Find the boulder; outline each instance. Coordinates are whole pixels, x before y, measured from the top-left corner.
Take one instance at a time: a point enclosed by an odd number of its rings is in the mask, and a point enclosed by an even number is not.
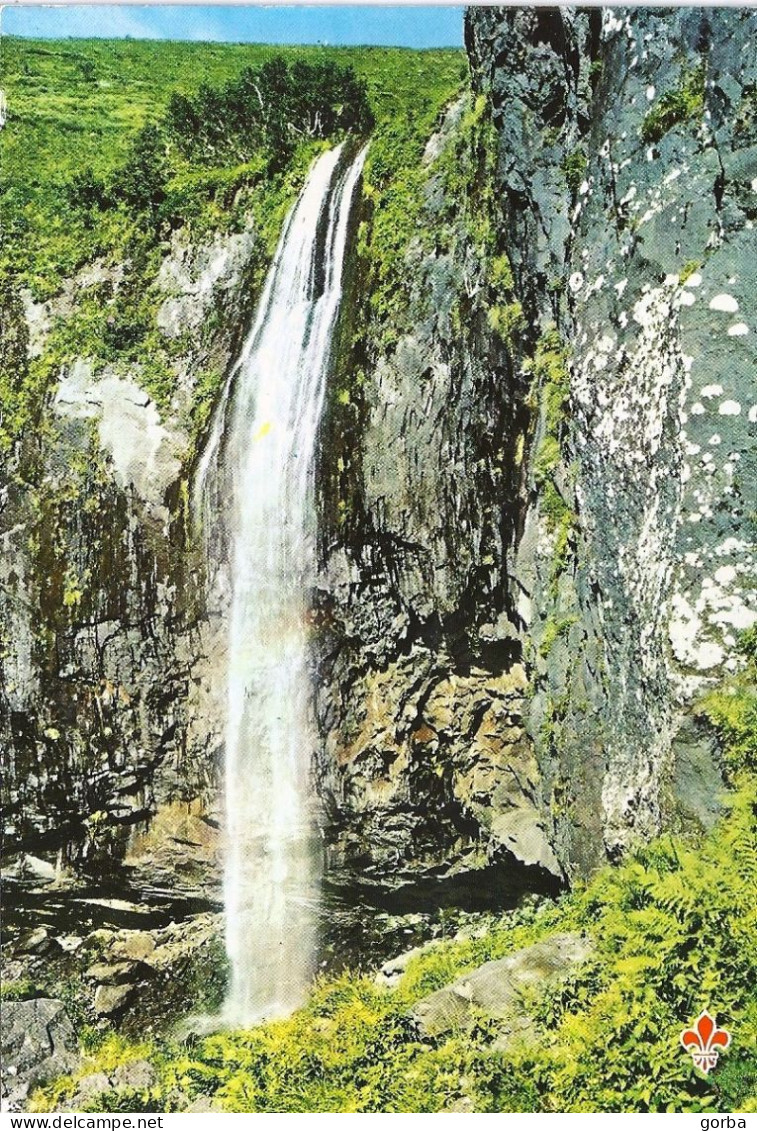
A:
[[[523,996],[556,983],[565,971],[583,961],[593,949],[590,940],[573,933],[555,935],[498,960],[488,962],[418,1002],[414,1010],[414,1016],[422,1032],[428,1036],[436,1036],[454,1028],[469,1026],[479,1017],[502,1021],[502,1031],[500,1042],[504,1042],[517,1032],[529,1029],[531,1022]]]
[[[94,1000],[94,1009],[97,1014],[103,1016],[110,1016],[120,1013],[129,1003],[135,990],[134,986],[129,984],[121,985],[98,985]]]
[[[117,962],[113,963],[101,962],[87,969],[84,977],[101,985],[116,985],[123,984],[133,979],[138,964],[134,962]]]
[[[62,1002],[55,999],[40,998],[17,1002],[3,1002],[2,1007],[0,1034],[0,1058],[3,1068],[0,1090],[3,1111],[19,1110],[31,1087],[47,1079],[72,1070],[78,1062],[74,1029]]]

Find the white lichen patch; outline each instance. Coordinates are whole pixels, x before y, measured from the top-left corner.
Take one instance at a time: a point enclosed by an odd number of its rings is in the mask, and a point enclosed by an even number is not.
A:
[[[709,399],[718,397],[722,395],[724,391],[723,386],[719,384],[710,384],[703,387],[700,392],[700,397],[704,399]]]
[[[712,310],[727,313],[736,313],[739,309],[739,305],[737,301],[733,296],[726,293],[721,293],[716,295],[710,300],[709,307]]]
[[[694,416],[701,415],[705,413],[705,407],[701,403],[697,402],[691,406],[690,413]]]
[[[690,580],[683,571],[679,574],[670,606],[669,636],[674,657],[683,665],[698,672],[707,672],[726,661],[726,648],[732,648],[735,640],[734,633],[757,624],[756,597],[753,587],[754,569],[754,547],[743,540],[731,536],[707,553],[708,558],[730,559],[716,567],[711,576],[702,575],[703,561],[702,554],[694,551],[685,553],[683,566],[697,575],[698,593],[694,594]]]
[[[757,404],[750,407],[748,414],[748,421],[751,423],[757,423]]]
[[[743,322],[733,323],[729,328],[727,332],[730,337],[746,336],[749,332],[749,328],[747,324]]]
[[[698,288],[702,282],[702,278],[701,274],[695,272],[688,277],[683,284],[684,287],[689,288]]]
[[[683,290],[679,297],[679,305],[688,307],[693,306],[696,300],[696,296],[689,291]]]
[[[718,411],[720,416],[735,416],[739,415],[741,411],[741,407],[739,403],[730,399],[722,402],[719,407]]]
[[[734,566],[730,565],[720,566],[715,572],[714,579],[718,585],[722,586],[730,584],[736,580],[737,572]]]

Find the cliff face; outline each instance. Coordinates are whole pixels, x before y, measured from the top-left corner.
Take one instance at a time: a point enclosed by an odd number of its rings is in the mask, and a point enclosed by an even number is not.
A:
[[[757,205],[757,63],[751,50],[757,17],[748,11],[475,9],[465,19],[473,88],[452,105],[426,148],[422,220],[405,256],[411,284],[390,326],[370,322],[369,265],[363,245],[351,265],[319,461],[320,580],[315,599],[316,708],[323,741],[317,766],[335,883],[372,887],[374,899],[404,894],[407,905],[507,900],[523,888],[549,890],[665,827],[712,822],[720,779],[717,751],[695,711],[700,693],[738,665],[737,632],[756,622],[752,506],[755,490],[755,296],[751,281]],[[223,726],[213,693],[221,636],[187,515],[190,459],[182,419],[195,394],[203,325],[214,318],[213,363],[222,372],[234,358],[249,316],[245,285],[255,238],[249,231],[218,247],[173,247],[162,269],[161,331],[191,340],[171,413],[161,418],[135,375],[91,372],[84,361],[65,368],[40,430],[6,471],[3,489],[3,740],[7,753],[8,850],[62,851],[74,860],[125,853],[129,828],[176,801],[213,809]],[[28,303],[18,342],[32,350],[54,312]],[[371,223],[369,200],[358,221]]]
[[[424,222],[435,231],[435,245],[410,249],[417,284],[410,298],[410,329],[390,351],[377,351],[350,440],[329,450],[329,459],[357,467],[349,513],[327,539],[323,585],[329,624],[319,704],[327,743],[323,773],[336,813],[338,859],[380,883],[460,882],[470,870],[497,866],[503,887],[585,870],[668,827],[712,822],[720,779],[717,753],[695,711],[699,694],[737,666],[737,633],[755,623],[752,504],[755,489],[754,298],[750,269],[755,193],[755,61],[748,48],[756,17],[749,12],[594,12],[470,9],[465,26],[475,94],[484,97],[496,134],[496,162],[489,169],[460,112],[453,110],[432,149],[450,147],[465,182],[454,186],[430,169]],[[521,308],[503,342],[489,281],[503,255],[513,274],[508,309]],[[488,207],[496,242],[477,241],[466,220]],[[482,177],[493,189],[484,204]]]
[[[171,411],[162,416],[143,387],[140,366],[128,374],[107,368],[97,371],[84,359],[63,368],[35,436],[28,436],[3,475],[2,606],[2,741],[8,769],[4,775],[5,853],[57,854],[61,864],[106,871],[131,850],[134,832],[161,807],[177,805],[175,825],[217,809],[218,744],[221,727],[208,673],[219,641],[212,603],[206,600],[203,561],[189,517],[187,410],[196,396],[197,373],[211,363],[221,370],[235,357],[249,312],[244,283],[255,240],[251,231],[191,247],[178,234],[163,262],[158,323],[167,338],[183,334],[190,344],[180,363]],[[63,300],[41,306],[25,301],[30,353],[39,351],[61,304],[108,274],[102,264],[72,281]],[[169,835],[150,848],[147,873],[136,876],[141,884],[161,886],[159,857],[167,846],[183,857]],[[202,877],[186,872],[182,879],[169,866],[168,886],[192,887]],[[218,328],[209,343],[199,330],[213,316]]]

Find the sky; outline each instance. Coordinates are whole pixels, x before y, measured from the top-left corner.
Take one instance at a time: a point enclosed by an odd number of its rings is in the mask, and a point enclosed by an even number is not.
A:
[[[151,5],[73,5],[48,7],[26,4],[2,8],[0,30],[5,34],[51,38],[80,37],[125,37],[239,42],[298,43],[324,43],[334,45],[395,45],[413,47],[461,46],[463,41],[463,6],[315,6],[305,7],[221,6],[194,4],[185,6]]]

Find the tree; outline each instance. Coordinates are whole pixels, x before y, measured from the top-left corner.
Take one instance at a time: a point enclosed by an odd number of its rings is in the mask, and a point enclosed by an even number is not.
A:
[[[166,145],[162,132],[155,124],[147,123],[137,134],[132,144],[130,154],[120,171],[116,191],[121,198],[139,210],[145,210],[155,213],[165,198],[165,183],[167,170]]]

